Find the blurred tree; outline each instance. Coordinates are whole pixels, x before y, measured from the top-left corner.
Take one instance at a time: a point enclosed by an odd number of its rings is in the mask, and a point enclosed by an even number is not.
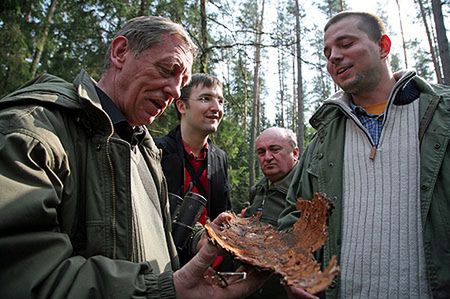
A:
[[[264,13],[265,4],[265,0],[262,0],[260,10],[257,9],[256,20],[255,35],[254,56],[253,87],[253,100],[252,107],[250,139],[250,149],[254,149],[256,137],[260,131],[260,115],[261,107],[260,98],[261,90],[260,79],[261,57],[262,42]],[[249,167],[249,185],[253,186],[255,182],[256,160],[255,154],[255,150],[250,150]]]
[[[396,4],[397,6],[399,23],[400,33],[402,40],[402,45],[404,57],[405,68],[408,69],[407,48],[406,50],[406,47],[405,36],[403,28],[403,25],[401,13],[401,9],[400,5],[399,0],[396,0]]]
[[[427,38],[430,51],[431,58],[433,63],[436,76],[437,80],[437,82],[442,82],[443,78],[442,79],[441,68],[439,58],[436,53],[435,46],[434,38],[432,37],[432,33],[428,21],[430,13],[429,11],[429,7],[425,6],[423,1],[421,0],[415,0],[419,7],[420,15],[425,28]]]
[[[441,61],[442,71],[442,83],[450,85],[450,56],[449,43],[447,37],[447,32],[442,11],[442,6],[444,5],[444,1],[438,0],[431,0],[433,14],[434,18],[434,22],[436,30],[438,48],[439,56]]]
[[[301,20],[303,16],[304,12],[300,8],[298,0],[295,0],[295,8],[294,12],[295,18],[296,53],[297,63],[297,86],[296,91],[297,99],[297,127],[295,131],[297,135],[297,141],[300,152],[303,152],[304,146],[304,139],[305,135],[304,130],[304,95],[303,84],[302,61],[302,47]]]

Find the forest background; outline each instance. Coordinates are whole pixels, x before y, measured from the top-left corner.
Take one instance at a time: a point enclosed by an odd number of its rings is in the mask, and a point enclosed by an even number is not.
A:
[[[378,1],[326,0],[301,1],[297,0],[216,0],[189,0],[183,1],[153,0],[3,0],[0,5],[0,98],[39,74],[47,72],[71,81],[84,68],[97,81],[100,77],[108,42],[116,31],[130,18],[141,15],[159,15],[168,17],[184,26],[197,44],[200,50],[192,71],[216,74],[224,83],[224,93],[226,100],[225,115],[217,133],[211,139],[228,154],[233,207],[238,212],[247,200],[249,189],[261,176],[254,150],[255,139],[262,130],[273,125],[291,128],[297,135],[300,149],[307,145],[315,131],[306,123],[310,116],[325,99],[338,90],[326,72],[323,53],[322,30],[327,19],[338,12],[347,9],[366,10],[377,14],[385,21],[389,34],[394,41],[390,62],[394,70],[415,69],[419,75],[435,83],[450,84],[450,62],[448,32],[450,13],[450,0],[382,0]],[[165,134],[178,123],[173,106],[148,128],[154,137]]]

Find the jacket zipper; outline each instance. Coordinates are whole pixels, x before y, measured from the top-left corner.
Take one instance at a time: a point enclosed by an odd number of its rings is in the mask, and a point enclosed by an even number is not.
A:
[[[116,247],[117,245],[117,236],[116,229],[117,231],[116,218],[116,195],[115,174],[114,169],[109,151],[109,147],[110,141],[111,136],[108,136],[105,147],[107,160],[110,168],[111,179],[112,185],[112,234],[113,250],[112,255],[113,259],[118,258],[116,257],[117,253]]]
[[[369,159],[374,160],[376,156],[378,150],[378,146],[374,144],[373,140],[368,131],[361,123],[357,117],[347,111],[347,107],[345,107],[339,102],[335,103],[327,103],[333,105],[333,104],[338,106],[344,114],[354,121],[354,122],[364,133],[367,137],[371,145],[371,148],[369,154]],[[410,73],[397,82],[388,99],[388,105],[384,114],[383,125],[382,133],[384,128],[387,117],[391,103],[397,94],[400,88],[405,84],[402,83],[409,80],[416,75],[414,73]],[[381,141],[381,135],[380,138]]]

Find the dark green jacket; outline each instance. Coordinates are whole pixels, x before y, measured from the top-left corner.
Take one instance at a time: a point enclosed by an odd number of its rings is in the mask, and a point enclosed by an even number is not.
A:
[[[286,197],[294,172],[294,168],[281,180],[269,185],[269,180],[264,176],[251,190],[249,199],[252,204],[245,210],[244,217],[250,217],[257,212],[261,212],[261,222],[268,223],[276,227],[278,218],[280,214],[286,206]],[[247,298],[252,299],[283,299],[288,297],[284,288],[281,284],[279,276],[273,276],[262,287],[250,296]]]
[[[419,106],[419,130],[424,129],[424,134],[418,133],[418,138],[422,137],[420,148],[420,185],[421,217],[423,228],[423,237],[429,284],[434,298],[450,298],[450,147],[449,143],[450,135],[450,87],[441,85],[429,85],[422,79],[410,73],[421,92]],[[341,234],[342,185],[345,124],[349,115],[332,100],[326,102],[311,119],[312,126],[317,129],[317,134],[301,157],[289,190],[287,200],[290,206],[280,215],[279,228],[284,229],[291,226],[299,216],[295,209],[295,200],[299,197],[307,199],[312,198],[314,192],[324,192],[333,201],[334,207],[329,219],[329,236],[323,249],[318,256],[322,263],[328,262],[333,255],[340,256]],[[326,291],[326,298],[339,298],[339,280],[337,279]],[[344,92],[339,92],[336,97],[344,96]],[[437,105],[434,110],[433,104]]]
[[[250,217],[259,211],[262,213],[261,217],[261,221],[272,225],[277,226],[278,217],[285,208],[286,206],[286,197],[294,172],[294,168],[281,180],[269,185],[268,178],[264,177],[251,189],[249,201],[252,203],[245,211],[245,217]]]
[[[160,274],[153,273],[149,263],[132,263],[132,225],[130,175],[130,146],[113,132],[111,120],[101,108],[92,79],[82,71],[72,84],[50,75],[44,75],[29,83],[21,89],[0,100],[0,298],[97,298],[128,298],[135,296],[158,298],[175,298],[175,293],[171,271]],[[167,242],[172,262],[171,269],[177,269],[178,262],[170,233],[170,220],[168,216],[166,184],[160,164],[160,153],[147,131],[140,148],[153,176],[163,211]]]

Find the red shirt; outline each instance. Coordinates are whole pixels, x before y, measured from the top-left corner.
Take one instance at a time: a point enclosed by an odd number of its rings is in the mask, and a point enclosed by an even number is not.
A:
[[[208,142],[203,146],[198,157],[197,158],[187,144],[183,142],[184,149],[187,154],[187,159],[188,159],[187,163],[189,163],[197,173],[202,165],[207,162]],[[203,167],[205,168],[199,176],[199,180],[204,189],[207,194],[202,194],[194,184],[190,191],[200,194],[207,198],[208,190],[207,167]],[[192,181],[192,177],[186,167],[184,169],[184,178],[185,176],[184,185],[184,192],[186,193],[188,190]],[[208,216],[206,207],[202,212],[202,213],[198,221],[203,225],[204,225]]]
[[[197,174],[202,165],[207,162],[208,142],[203,146],[198,157],[196,157],[190,148],[183,142],[184,149],[187,154],[188,162]],[[208,190],[207,167],[203,167],[205,168],[199,176],[199,180],[204,189],[206,193],[204,195],[207,199]],[[186,193],[188,190],[192,181],[192,177],[186,167],[184,169],[185,178],[184,185],[184,192]],[[207,210],[208,209],[204,208],[199,218],[198,222],[204,225],[208,217]],[[218,255],[212,265],[213,268],[216,268],[222,263],[223,257]],[[190,191],[201,194],[194,184]]]

